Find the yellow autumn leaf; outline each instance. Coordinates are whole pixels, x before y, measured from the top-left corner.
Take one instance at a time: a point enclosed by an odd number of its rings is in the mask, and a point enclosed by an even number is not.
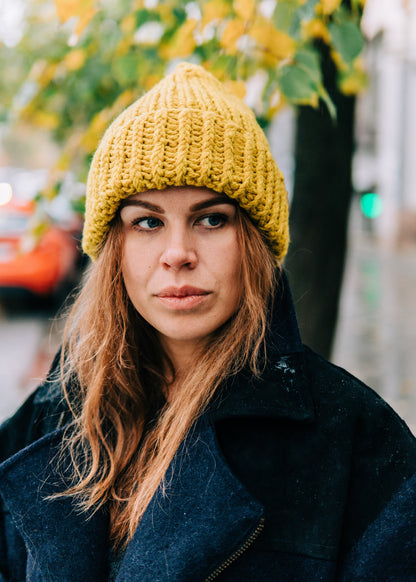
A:
[[[88,128],[84,133],[81,139],[80,145],[84,148],[87,153],[91,153],[96,150],[97,145],[103,134],[108,125],[111,115],[108,110],[105,109],[95,115],[91,123]]]
[[[210,72],[220,81],[224,83],[230,78],[223,66],[218,66],[218,62],[215,55],[212,55],[212,60],[205,60],[201,62],[201,66],[205,69]]]
[[[340,88],[341,92],[345,95],[350,96],[356,95],[360,93],[366,88],[367,84],[364,80],[355,74],[353,74],[341,80],[340,84]]]
[[[342,0],[320,0],[320,2],[322,9],[323,14],[328,15],[332,14],[340,5]]]
[[[276,29],[271,22],[264,20],[257,20],[247,33],[256,41],[259,49],[265,52],[267,57],[269,56],[276,60],[280,60],[293,57],[296,49],[296,43],[294,39],[287,34]]]
[[[236,19],[228,22],[223,32],[220,42],[221,46],[228,51],[229,54],[234,54],[237,52],[237,48],[236,44],[238,40],[245,32],[245,23],[241,20]]]
[[[356,95],[362,92],[367,87],[368,83],[368,79],[364,69],[358,64],[350,72],[342,74],[339,81],[339,86],[342,93],[349,96]]]
[[[34,101],[31,101],[24,107],[20,110],[19,115],[20,118],[26,121],[31,119],[33,116],[36,110],[36,108],[33,102]]]
[[[80,69],[84,63],[86,58],[86,54],[85,50],[81,49],[76,49],[69,52],[64,59],[64,64],[69,71],[74,71]]]
[[[35,248],[37,244],[46,232],[49,227],[49,225],[46,220],[35,220],[37,221],[32,220],[30,224],[31,228],[30,229],[30,236],[32,236],[34,240],[29,242],[33,243],[33,248]],[[43,190],[44,197],[48,199],[47,191]]]
[[[132,38],[128,36],[126,36],[121,39],[116,48],[114,54],[114,56],[119,56],[124,55],[128,53],[132,45]]]
[[[79,20],[75,28],[75,34],[79,36],[85,29],[88,25],[93,16],[99,11],[95,8],[91,8],[91,9],[85,12],[81,15],[80,16]]]
[[[331,56],[338,70],[342,72],[345,72],[349,70],[349,66],[348,65],[342,58],[342,57],[339,52],[338,52],[333,49],[332,51],[331,49]]]
[[[353,66],[354,70],[363,74],[366,75],[366,68],[364,59],[362,55],[361,55],[355,59],[353,63]]]
[[[242,81],[233,81],[229,80],[224,83],[225,86],[228,91],[243,100],[246,94],[246,86],[244,82]]]
[[[222,20],[226,17],[229,12],[229,8],[223,0],[212,0],[208,2],[201,5],[201,9],[202,13],[201,24],[201,29],[204,29],[206,25],[214,21]]]
[[[67,171],[69,168],[71,163],[71,159],[70,155],[66,152],[64,152],[60,157],[56,165],[56,169],[63,172]]]
[[[171,2],[164,1],[166,2],[159,2],[157,6],[157,12],[159,15],[162,22],[168,27],[174,25],[176,21],[176,17],[174,15],[173,11],[174,7]]]
[[[127,107],[134,101],[137,96],[133,90],[129,89],[121,93],[111,108],[109,115],[111,117],[115,116],[122,111]]]
[[[55,129],[58,125],[60,121],[59,116],[55,113],[44,111],[35,111],[32,117],[32,121],[38,126],[48,130]]]
[[[57,63],[49,63],[51,64],[46,64],[40,72],[38,78],[38,83],[41,88],[46,87],[51,82],[55,75],[57,67]]]
[[[233,4],[235,12],[239,18],[245,21],[248,21],[252,19],[255,12],[255,0],[234,0]]]
[[[130,13],[122,19],[120,25],[121,31],[126,35],[131,34],[135,31],[136,27],[136,18],[134,14]]]
[[[316,39],[321,39],[329,45],[331,38],[328,30],[324,23],[319,18],[314,18],[313,20],[307,21],[302,22],[302,37],[305,41],[311,38]]]
[[[287,102],[283,94],[281,94],[279,90],[275,90],[272,94],[269,99],[268,108],[266,114],[268,120],[272,120],[277,113],[287,105]]]
[[[161,80],[161,76],[160,75],[152,74],[147,74],[144,80],[144,88],[147,92],[148,91]]]
[[[319,105],[319,95],[315,92],[311,97],[302,99],[298,99],[296,102],[297,105],[301,105],[310,106],[316,109]]]
[[[169,59],[189,56],[193,51],[196,45],[196,42],[193,34],[198,22],[194,19],[189,19],[180,27],[169,43],[160,47],[160,53],[163,58]]]
[[[78,17],[83,15],[89,12],[93,9],[93,0],[54,0],[58,16],[61,22],[65,22],[69,19],[73,17]]]

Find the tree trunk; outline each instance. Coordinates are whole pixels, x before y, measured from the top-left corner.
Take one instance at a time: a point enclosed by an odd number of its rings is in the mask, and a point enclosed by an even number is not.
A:
[[[351,170],[354,142],[353,138],[354,98],[343,96],[336,87],[336,72],[325,46],[322,50],[324,78],[324,84],[337,108],[337,122],[332,121],[324,105],[317,110],[310,107],[300,107],[298,111],[295,150],[296,163],[293,198],[290,217],[292,242],[285,266],[287,270],[294,296],[303,341],[325,357],[330,357],[335,333],[346,252],[348,217],[352,193]]]

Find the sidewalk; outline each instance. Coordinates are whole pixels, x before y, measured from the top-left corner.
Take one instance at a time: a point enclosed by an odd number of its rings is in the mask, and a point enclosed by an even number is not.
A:
[[[41,312],[28,314],[23,311],[20,315],[3,313],[0,312],[0,341],[2,348],[0,355],[0,422],[12,414],[16,409],[45,377],[55,354],[60,344],[62,321],[53,321]]]

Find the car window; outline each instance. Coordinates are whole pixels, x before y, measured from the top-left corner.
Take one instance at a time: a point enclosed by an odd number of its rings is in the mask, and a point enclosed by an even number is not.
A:
[[[18,236],[22,234],[26,231],[28,226],[29,216],[28,216],[14,212],[6,211],[0,211],[0,236]]]

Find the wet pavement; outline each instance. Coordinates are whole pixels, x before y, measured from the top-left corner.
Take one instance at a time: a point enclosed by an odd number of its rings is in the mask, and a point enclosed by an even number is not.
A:
[[[416,245],[391,250],[382,247],[359,213],[358,208],[354,206],[350,225],[349,252],[343,290],[337,336],[332,360],[360,378],[383,396],[407,422],[416,434],[416,303],[415,299],[416,281]],[[8,416],[39,382],[45,374],[59,344],[62,322],[53,324],[53,310],[30,308],[9,307],[0,305],[0,421]]]
[[[336,340],[332,360],[357,376],[383,396],[416,433],[416,245],[403,245],[399,248],[385,248],[371,231],[371,226],[359,213],[358,207],[354,206],[350,222],[349,243],[349,252],[344,282]]]
[[[8,417],[25,399],[42,380],[45,376],[55,353],[59,345],[63,322],[54,319],[56,309],[52,306],[38,305],[32,302],[28,304],[20,300],[7,301],[0,301],[0,421]]]

